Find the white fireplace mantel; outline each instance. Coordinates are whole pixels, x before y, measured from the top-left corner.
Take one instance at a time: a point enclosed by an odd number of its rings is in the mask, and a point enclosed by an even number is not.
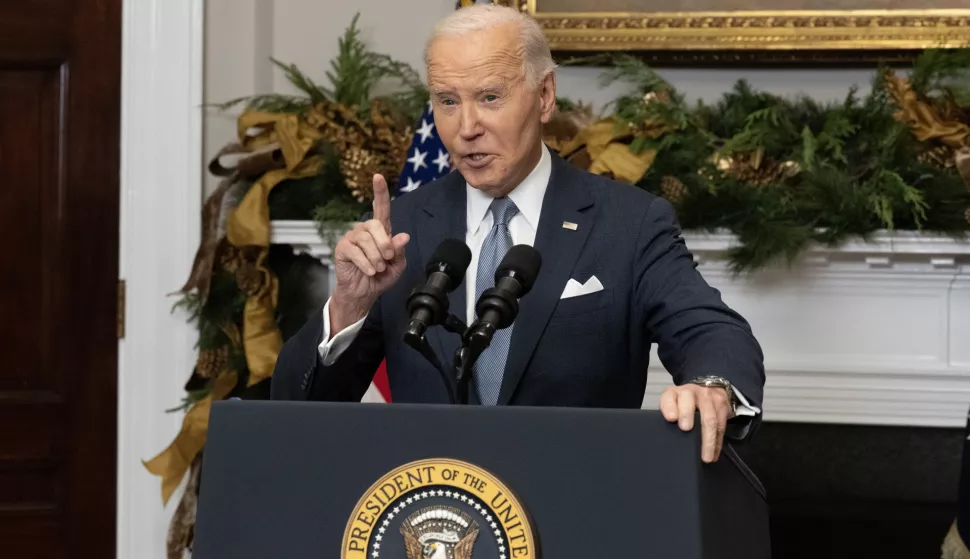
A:
[[[736,241],[730,234],[684,233],[684,238],[706,280],[721,292],[725,302],[748,319],[764,350],[767,373],[764,408],[765,421],[953,427],[964,427],[970,402],[970,243],[946,237],[912,232],[880,233],[865,242],[849,242],[835,248],[817,247],[809,250],[792,269],[777,268],[735,278],[726,266],[725,253]],[[329,268],[331,247],[318,236],[314,222],[278,221],[273,222],[273,243],[292,245],[296,251],[311,254]],[[653,350],[644,408],[655,408],[660,394],[671,380]]]

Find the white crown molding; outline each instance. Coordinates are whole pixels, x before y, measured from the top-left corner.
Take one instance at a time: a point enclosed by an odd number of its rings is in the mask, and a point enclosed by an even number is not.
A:
[[[202,194],[202,121],[204,0],[123,0],[120,273],[126,284],[126,335],[119,345],[117,501],[117,558],[164,559],[169,519],[181,496],[177,493],[165,508],[161,500],[161,480],[149,474],[141,463],[166,448],[180,428],[183,414],[164,412],[181,401],[185,381],[195,360],[196,332],[181,313],[172,313],[173,295],[186,280],[199,241]]]
[[[733,277],[725,261],[726,252],[738,243],[732,235],[688,232],[683,235],[706,280],[721,292],[726,302],[748,318],[765,351],[767,374],[764,408],[765,421],[908,426],[964,427],[970,400],[970,243],[942,236],[911,232],[877,232],[868,242],[852,241],[837,247],[811,247],[792,269],[771,269],[744,277]],[[274,221],[273,243],[293,245],[295,251],[312,255],[329,267],[332,248],[319,238],[314,222]],[[672,382],[653,349],[644,407],[655,408],[662,390]]]

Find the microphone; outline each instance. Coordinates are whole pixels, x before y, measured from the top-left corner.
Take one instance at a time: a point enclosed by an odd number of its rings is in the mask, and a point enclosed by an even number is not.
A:
[[[407,309],[411,317],[405,333],[405,341],[411,344],[422,340],[428,327],[445,323],[448,317],[449,303],[447,295],[461,284],[471,260],[471,252],[464,242],[450,237],[441,242],[425,268],[427,280],[423,286],[413,291],[407,300]]]
[[[457,398],[460,404],[468,404],[468,387],[473,365],[484,350],[489,346],[496,331],[510,326],[516,318],[519,308],[518,300],[529,292],[533,286],[541,267],[541,256],[533,247],[526,245],[516,245],[508,251],[495,272],[495,286],[484,291],[476,303],[476,312],[479,318],[468,328],[463,337],[463,344],[455,354],[455,366],[458,370],[457,377]]]

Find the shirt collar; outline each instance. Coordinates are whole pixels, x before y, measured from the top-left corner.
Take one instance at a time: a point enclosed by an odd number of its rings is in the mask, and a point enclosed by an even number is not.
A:
[[[551,174],[551,158],[547,147],[543,145],[540,160],[531,173],[515,188],[508,195],[533,230],[537,230],[542,204]],[[481,191],[466,184],[467,200],[466,212],[467,220],[467,229],[472,235],[477,234],[487,214],[493,198]]]

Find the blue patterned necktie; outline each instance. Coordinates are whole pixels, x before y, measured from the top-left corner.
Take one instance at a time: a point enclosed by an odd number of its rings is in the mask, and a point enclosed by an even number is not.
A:
[[[512,246],[512,240],[508,225],[512,218],[518,213],[518,209],[508,197],[494,199],[489,208],[493,218],[493,225],[482,246],[479,257],[476,281],[476,303],[485,290],[494,286],[494,275],[498,265]],[[485,405],[495,405],[498,399],[514,324],[506,328],[496,331],[489,346],[481,355],[475,364],[475,378],[481,403]]]

